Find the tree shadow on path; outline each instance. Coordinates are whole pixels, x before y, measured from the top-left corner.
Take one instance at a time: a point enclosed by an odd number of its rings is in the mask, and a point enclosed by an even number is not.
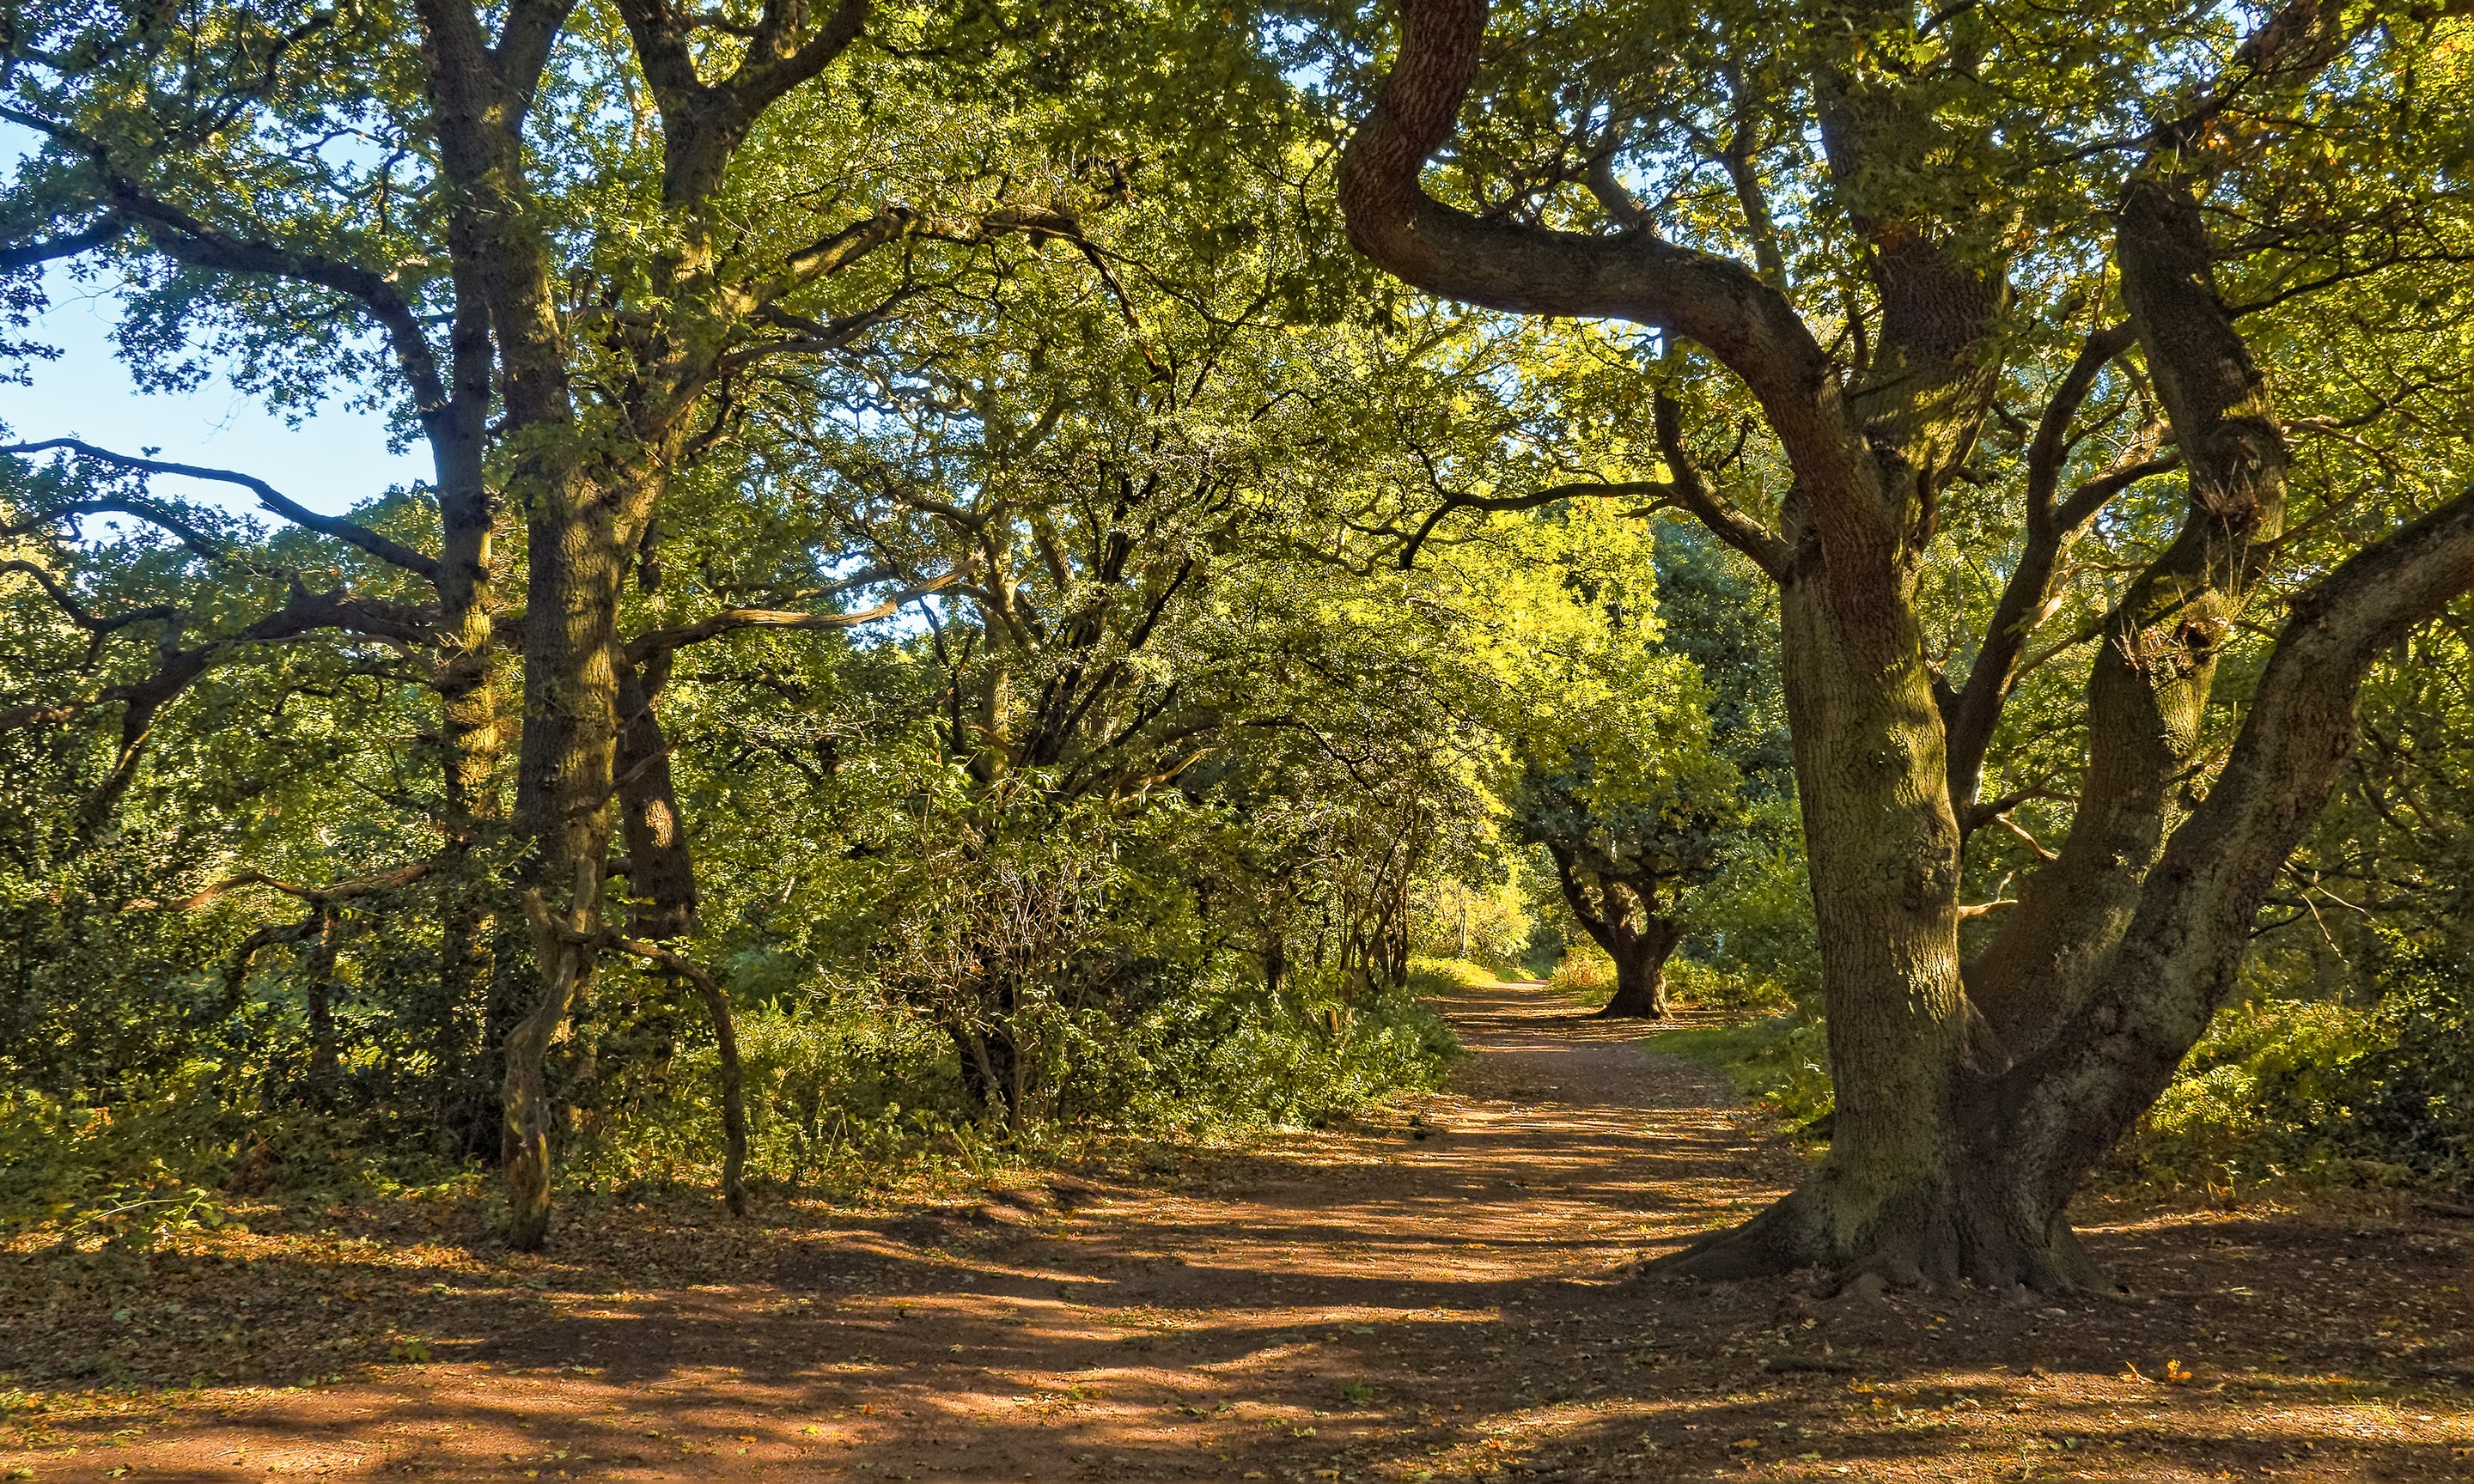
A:
[[[2130,1298],[2017,1309],[1971,1292],[1823,1301],[1788,1284],[1692,1284],[1638,1276],[1640,1261],[1774,1200],[1803,1164],[1718,1078],[1637,1048],[1640,1025],[1589,1019],[1540,986],[1494,986],[1443,1003],[1472,1052],[1442,1091],[1236,1155],[1164,1152],[1157,1181],[1065,1182],[974,1207],[856,1214],[774,1201],[738,1227],[702,1209],[611,1207],[578,1216],[548,1258],[466,1259],[408,1241],[276,1241],[247,1268],[168,1262],[123,1328],[175,1323],[146,1304],[255,1301],[337,1338],[418,1329],[434,1362],[378,1366],[317,1390],[153,1392],[63,1407],[0,1461],[48,1479],[391,1472],[473,1478],[1185,1479],[2117,1478],[2470,1476],[2464,1342],[2462,1233],[2447,1223],[2148,1211],[2092,1224],[2091,1241],[2130,1281]]]

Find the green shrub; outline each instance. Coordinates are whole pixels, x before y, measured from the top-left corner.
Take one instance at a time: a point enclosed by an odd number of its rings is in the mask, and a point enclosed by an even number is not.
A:
[[[2406,1178],[2474,1189],[2474,1015],[2462,964],[2418,955],[2392,968],[2387,997],[2368,1009],[2323,1001],[2256,1000],[2219,1012],[2167,1090],[2112,1161],[2117,1178],[2236,1184],[2270,1179],[2385,1183]]]
[[[46,1226],[67,1241],[101,1235],[142,1247],[174,1231],[221,1221],[221,1207],[200,1183],[220,1184],[230,1159],[237,1130],[213,1092],[218,1066],[195,1063],[177,1073],[133,1086],[124,1099],[104,1107],[83,1099],[60,1099],[27,1088],[0,1093],[0,1229]]]
[[[1794,1011],[1797,1002],[1787,984],[1774,976],[1742,969],[1731,970],[1682,955],[1669,961],[1665,975],[1669,995],[1681,1005],[1718,1011],[1731,1016],[1780,1015]]]
[[[1585,1002],[1602,1002],[1613,995],[1616,983],[1616,970],[1612,957],[1593,942],[1584,939],[1569,943],[1547,981],[1551,989]]]
[[[1501,982],[1496,972],[1483,965],[1466,960],[1443,958],[1411,957],[1408,967],[1408,988],[1414,993],[1447,993],[1452,990],[1492,988]]]
[[[1762,1102],[1783,1124],[1816,1133],[1826,1133],[1826,1120],[1833,1106],[1825,1023],[1782,1013],[1742,1024],[1673,1030],[1651,1035],[1644,1042],[1645,1048],[1724,1074],[1739,1091]]]
[[[952,1041],[917,1016],[853,990],[742,1010],[737,1019],[749,1129],[749,1177],[782,1185],[856,1189],[899,1173],[923,1157],[986,1166],[1063,1136],[1234,1132],[1278,1126],[1320,1126],[1401,1089],[1432,1086],[1460,1048],[1448,1026],[1406,991],[1382,992],[1348,1005],[1337,999],[1206,979],[1167,993],[1142,1011],[1114,1017],[1101,1008],[1053,1009],[1022,1041],[1024,1054],[1043,1059],[1047,1092],[1022,1130],[1001,1131],[973,1120]],[[569,1155],[568,1177],[588,1185],[614,1186],[646,1181],[708,1182],[720,1158],[717,1053],[708,1038],[637,1075]],[[1419,961],[1415,978],[1427,986],[1493,982],[1480,968],[1444,961]]]

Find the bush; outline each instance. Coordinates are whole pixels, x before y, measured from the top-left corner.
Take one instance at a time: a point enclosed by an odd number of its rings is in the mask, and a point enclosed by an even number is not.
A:
[[[1492,989],[1500,982],[1496,972],[1483,965],[1466,960],[1443,958],[1411,957],[1408,967],[1408,989],[1415,994],[1444,993],[1456,989]]]
[[[2333,1002],[2260,999],[2220,1011],[2168,1089],[2113,1161],[2116,1177],[2213,1185],[2277,1179],[2345,1182],[2430,1181],[2462,1190],[2474,1188],[2474,1015],[2464,965],[2425,956],[2406,959],[2391,971],[2387,997],[2367,1010]]]
[[[1805,1021],[1792,1015],[1776,1015],[1744,1024],[1666,1031],[1647,1037],[1645,1047],[1724,1074],[1738,1091],[1761,1101],[1779,1120],[1797,1130],[1826,1137],[1827,1119],[1834,1105],[1824,1021]]]
[[[1249,984],[1205,979],[1168,991],[1142,1011],[1054,1010],[1025,1045],[1046,1063],[1049,1093],[1040,1119],[1011,1134],[978,1122],[963,1092],[955,1046],[921,1017],[858,990],[821,991],[740,1012],[737,1022],[749,1129],[748,1177],[781,1185],[855,1190],[897,1175],[919,1158],[956,1159],[982,1168],[1065,1136],[1234,1133],[1272,1127],[1321,1126],[1403,1089],[1431,1087],[1461,1048],[1447,1026],[1405,990],[1362,996],[1355,1005],[1308,993],[1272,994]],[[605,1106],[598,1127],[611,1132],[581,1140],[569,1158],[568,1177],[588,1185],[614,1185],[648,1181],[708,1182],[720,1161],[717,1051],[706,1041],[630,1079],[628,1097]],[[1443,961],[1419,961],[1414,973],[1431,985],[1493,981],[1481,968]]]
[[[1586,1001],[1598,1002],[1611,997],[1615,988],[1616,972],[1613,958],[1593,942],[1582,940],[1568,944],[1548,980],[1550,989]]]
[[[1680,955],[1667,965],[1666,981],[1670,995],[1681,1004],[1739,1017],[1783,1015],[1795,1010],[1797,1001],[1786,984],[1773,976],[1742,969],[1731,970]]]
[[[49,1227],[67,1242],[102,1235],[143,1248],[164,1233],[200,1222],[220,1223],[220,1207],[199,1182],[221,1183],[237,1131],[211,1093],[216,1067],[209,1063],[131,1089],[128,1098],[110,1106],[51,1096],[27,1088],[0,1094],[0,1228]]]

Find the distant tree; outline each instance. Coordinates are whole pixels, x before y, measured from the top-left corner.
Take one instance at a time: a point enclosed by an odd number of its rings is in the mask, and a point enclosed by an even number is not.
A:
[[[1718,874],[1734,818],[1730,795],[1715,795],[1705,803],[1592,806],[1589,787],[1596,781],[1592,757],[1583,752],[1567,758],[1564,771],[1552,774],[1534,766],[1525,770],[1507,802],[1520,840],[1544,847],[1555,867],[1559,888],[1576,922],[1615,963],[1616,992],[1598,1014],[1607,1017],[1663,1018],[1669,1012],[1663,969],[1686,936],[1678,897]]]

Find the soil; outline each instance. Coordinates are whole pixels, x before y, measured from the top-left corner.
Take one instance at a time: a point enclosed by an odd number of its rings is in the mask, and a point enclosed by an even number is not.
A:
[[[1801,1156],[1712,1074],[1637,1049],[1640,1027],[1587,1019],[1539,986],[1504,986],[1444,1004],[1475,1054],[1439,1093],[1401,1099],[1340,1129],[1283,1137],[1239,1152],[1180,1150],[952,1200],[861,1210],[772,1198],[736,1224],[708,1200],[567,1206],[546,1257],[511,1257],[483,1238],[471,1209],[398,1201],[292,1211],[300,1232],[206,1234],[146,1257],[20,1252],[0,1260],[0,1480],[394,1473],[476,1479],[1181,1480],[2014,1479],[2474,1479],[2468,1213],[2404,1196],[2342,1206],[2090,1204],[2081,1229],[2124,1293],[2015,1306],[1973,1290],[1824,1298],[1798,1284],[1671,1281],[1639,1263],[1774,1199],[1799,1173]]]

